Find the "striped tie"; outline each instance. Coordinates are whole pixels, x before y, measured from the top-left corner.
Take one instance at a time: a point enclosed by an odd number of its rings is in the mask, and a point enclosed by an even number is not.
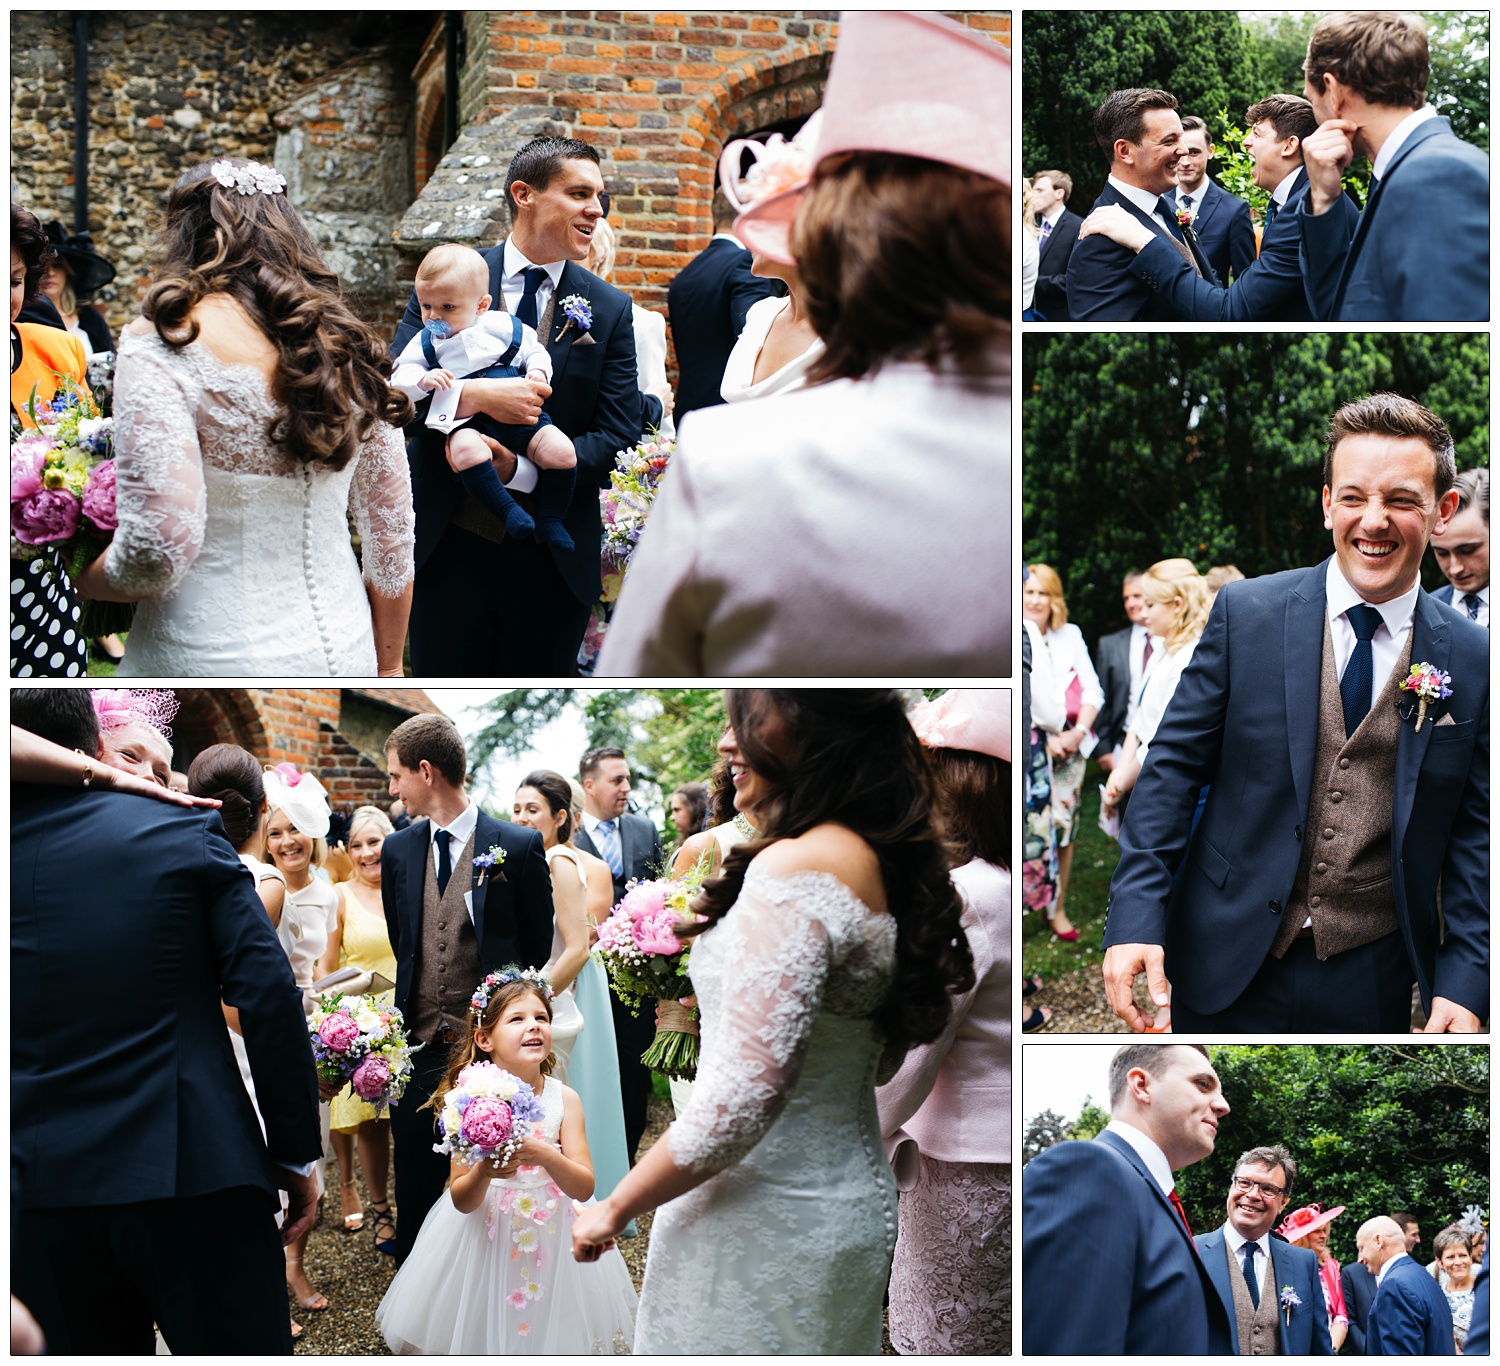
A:
[[[617,879],[623,877],[623,867],[620,842],[616,821],[611,820],[598,823],[597,831],[601,838],[600,851]]]

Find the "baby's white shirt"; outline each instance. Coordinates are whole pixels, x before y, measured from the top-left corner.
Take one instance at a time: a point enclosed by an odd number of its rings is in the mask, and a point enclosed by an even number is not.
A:
[[[492,366],[510,349],[513,335],[513,314],[492,310],[480,315],[470,327],[433,343],[439,369],[447,369],[457,381],[450,389],[432,391],[426,426],[447,432],[469,420],[456,416],[463,380]],[[429,393],[418,385],[429,369],[421,342],[421,331],[413,335],[396,361],[391,383],[418,403]],[[533,328],[523,324],[521,346],[511,362],[523,376],[533,370],[543,371],[550,383],[552,375],[552,359]]]

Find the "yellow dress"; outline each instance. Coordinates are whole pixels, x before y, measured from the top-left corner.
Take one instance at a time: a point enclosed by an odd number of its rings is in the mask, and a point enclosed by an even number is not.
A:
[[[351,883],[342,883],[336,889],[343,904],[344,920],[339,967],[351,966],[380,973],[394,982],[397,968],[384,917],[368,911],[351,891]],[[362,1122],[377,1118],[375,1106],[355,1096],[348,1086],[331,1101],[331,1129],[342,1132],[354,1132]],[[391,1004],[394,993],[388,992],[376,998],[383,1005]]]

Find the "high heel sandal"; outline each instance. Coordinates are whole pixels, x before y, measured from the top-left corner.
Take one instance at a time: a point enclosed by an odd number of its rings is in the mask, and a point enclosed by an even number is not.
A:
[[[293,1297],[304,1310],[315,1312],[323,1312],[329,1309],[329,1301],[325,1295],[315,1290],[305,1298],[299,1295],[293,1290]],[[285,1258],[288,1267],[295,1265],[299,1267],[302,1263],[302,1258]],[[288,1289],[292,1288],[288,1283]]]
[[[362,1208],[355,1212],[343,1215],[343,1225],[346,1231],[357,1231],[362,1227],[364,1218]],[[341,1192],[345,1190],[354,1189],[356,1185],[356,1180],[352,1179],[348,1181],[340,1183]],[[356,1193],[356,1204],[358,1204],[358,1197]]]
[[[396,1225],[390,1209],[389,1200],[381,1201],[372,1200],[371,1209],[373,1216],[371,1224],[374,1250],[378,1253],[394,1256],[396,1252]]]

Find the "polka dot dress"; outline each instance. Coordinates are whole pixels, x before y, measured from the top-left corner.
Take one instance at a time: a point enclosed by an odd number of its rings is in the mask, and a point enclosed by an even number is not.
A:
[[[10,672],[13,678],[46,677],[84,677],[87,673],[87,643],[79,628],[80,609],[65,571],[53,550],[38,548],[29,559],[12,559],[11,600]]]

